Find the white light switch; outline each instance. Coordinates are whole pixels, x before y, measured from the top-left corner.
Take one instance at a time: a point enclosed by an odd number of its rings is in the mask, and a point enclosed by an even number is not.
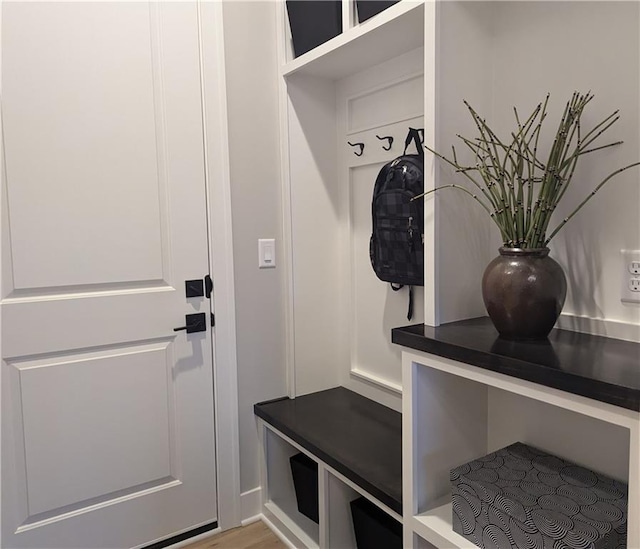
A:
[[[259,263],[259,268],[273,268],[276,266],[275,249],[275,239],[258,239]]]

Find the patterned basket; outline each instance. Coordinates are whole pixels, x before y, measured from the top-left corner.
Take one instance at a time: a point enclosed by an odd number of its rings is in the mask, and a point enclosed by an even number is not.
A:
[[[521,443],[517,443],[451,470],[453,521],[453,530],[479,547],[502,549],[556,549],[563,548],[588,549],[626,549],[626,535],[628,486],[625,484]]]

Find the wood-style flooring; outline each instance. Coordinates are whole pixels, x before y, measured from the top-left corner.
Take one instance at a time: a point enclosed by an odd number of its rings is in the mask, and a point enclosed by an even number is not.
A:
[[[206,539],[198,541],[183,548],[184,549],[286,549],[286,547],[277,537],[262,521],[258,521],[246,526],[229,530]]]

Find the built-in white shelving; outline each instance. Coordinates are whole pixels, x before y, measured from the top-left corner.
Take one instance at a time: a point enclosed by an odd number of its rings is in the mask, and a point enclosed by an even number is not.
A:
[[[298,511],[295,490],[289,461],[290,457],[301,452],[308,456],[309,454],[291,440],[273,430],[264,428],[261,433],[266,460],[264,464],[263,483],[264,508],[265,514],[269,520],[289,532],[304,548],[313,549],[319,548],[319,525]]]
[[[339,388],[298,398],[295,403],[285,399],[260,404],[255,407],[264,455],[261,474],[264,516],[296,547],[302,549],[357,549],[355,527],[352,518],[351,502],[363,497],[399,523],[403,521],[400,505],[401,465],[401,415],[343,388]],[[296,453],[304,453],[317,467],[318,523],[313,521],[298,510],[290,459]],[[301,479],[298,488],[309,509],[313,488],[311,471],[307,470],[309,475]],[[324,420],[325,425],[316,430],[316,425]],[[381,446],[379,454],[370,450]],[[359,436],[351,436],[358,431]]]
[[[640,524],[631,518],[638,516],[640,508],[640,413],[467,364],[421,352],[403,351],[403,503],[405,522],[405,546],[415,546],[415,535],[439,548],[474,548],[472,544],[453,531],[450,497],[451,490],[449,471],[453,468],[519,441],[528,444],[605,474],[629,484],[628,527],[628,548],[640,547]]]
[[[513,105],[528,111],[549,91],[553,98],[552,119],[574,89],[593,90],[604,100],[594,105],[590,116],[599,120],[618,107],[622,109],[621,135],[635,154],[611,149],[606,159],[612,165],[633,162],[640,146],[638,127],[640,9],[632,2],[402,1],[361,24],[355,22],[353,0],[343,0],[343,33],[296,59],[292,57],[286,10],[282,1],[279,33],[284,231],[287,289],[287,364],[291,397],[343,385],[397,409],[402,399],[404,421],[404,509],[405,547],[450,549],[472,547],[452,530],[449,469],[521,439],[630,483],[630,510],[640,515],[640,416],[635,412],[422,353],[405,353],[402,384],[397,377],[399,362],[367,369],[367,364],[352,365],[356,299],[354,270],[366,270],[354,260],[367,236],[362,222],[370,205],[364,203],[381,162],[387,161],[379,150],[368,158],[378,135],[407,120],[400,114],[381,128],[369,115],[389,102],[403,99],[384,91],[401,83],[408,94],[422,84],[423,105],[410,116],[424,119],[425,141],[443,151],[450,151],[456,134],[474,135],[474,126],[462,102],[466,99],[501,130],[513,128]],[[441,192],[425,201],[424,323],[432,325],[485,315],[480,288],[483,271],[500,246],[494,228],[478,206],[452,192]],[[611,277],[612,255],[627,235],[601,219],[575,216],[551,252],[570,266]],[[321,494],[334,493],[337,504],[333,512],[342,517],[346,502],[357,490],[321,466]],[[594,304],[594,295],[609,292],[609,285],[591,280],[571,281],[574,310]],[[322,547],[353,546],[344,523],[332,530],[326,516],[318,534],[309,537]],[[617,182],[629,201],[622,205],[616,197],[603,198],[613,211],[629,211],[638,191],[630,176]],[[426,155],[426,188],[451,183],[452,175]],[[582,189],[595,186],[599,167],[591,164],[580,175]],[[371,338],[388,338],[392,325],[385,316],[371,331]],[[368,141],[364,156],[354,161],[347,140]],[[628,548],[640,547],[640,525],[631,525]],[[380,294],[381,316],[388,315],[395,298]],[[597,436],[600,443],[594,446],[589,438]]]
[[[296,73],[312,75],[333,80],[337,80],[376,65],[422,46],[424,39],[424,2],[419,0],[403,0],[361,24],[348,29],[334,38],[282,66],[282,76],[289,76]]]

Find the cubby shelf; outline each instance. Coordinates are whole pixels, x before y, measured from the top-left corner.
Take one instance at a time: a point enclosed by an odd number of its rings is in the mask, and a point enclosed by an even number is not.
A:
[[[436,328],[413,326],[394,329],[394,340],[408,347],[403,352],[403,459],[405,524],[411,524],[411,529],[405,529],[405,546],[414,546],[414,535],[439,548],[466,548],[474,546],[453,531],[449,470],[518,441],[526,443],[629,484],[627,548],[640,547],[640,526],[632,517],[640,516],[640,414],[637,401],[640,395],[639,344],[588,335],[555,330],[545,342],[509,342],[501,340],[487,317],[453,323]],[[547,373],[534,382],[527,379],[536,370]],[[609,403],[616,393],[622,396],[615,405]],[[610,382],[602,389],[603,377]],[[554,388],[562,383],[564,390]]]
[[[476,547],[463,537],[452,530],[452,506],[450,502],[439,505],[437,505],[429,511],[413,517],[413,531],[422,538],[437,547],[445,547],[451,549],[472,549]]]
[[[265,515],[298,547],[332,549],[356,549],[354,531],[351,519],[350,502],[362,496],[402,524],[401,489],[401,415],[344,388],[334,388],[294,399],[281,399],[256,405],[254,409],[258,417],[265,459],[263,465],[263,507]],[[298,511],[289,466],[289,457],[298,452],[303,452],[318,464],[318,484],[319,524],[315,524]]]
[[[349,29],[332,39],[284,65],[281,74],[286,77],[295,74],[306,74],[336,80],[375,65],[422,46],[424,38],[424,2],[419,0],[402,0],[371,19]]]

